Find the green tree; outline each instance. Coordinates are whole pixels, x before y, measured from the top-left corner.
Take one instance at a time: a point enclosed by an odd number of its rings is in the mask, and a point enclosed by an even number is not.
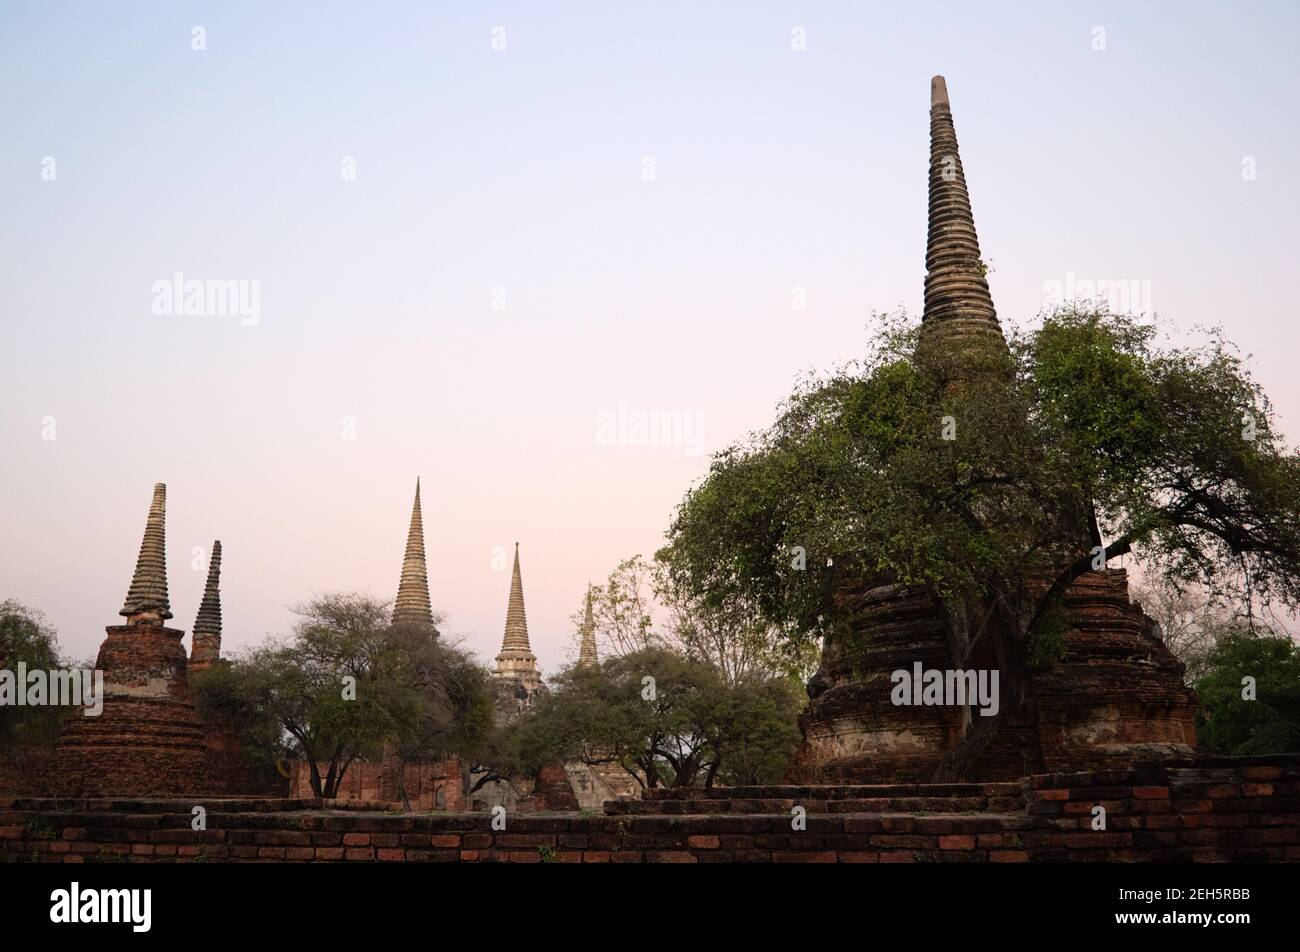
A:
[[[638,554],[619,563],[603,585],[592,586],[593,617],[601,657],[618,656],[661,647],[715,668],[727,683],[735,684],[746,679],[784,676],[799,684],[815,667],[816,653],[808,644],[789,639],[786,631],[768,621],[751,601],[733,594],[716,600],[701,598],[678,577],[674,550],[665,548],[650,562]],[[571,616],[576,629],[582,624],[586,603]]]
[[[484,671],[459,649],[439,643],[427,632],[392,628],[388,604],[357,594],[326,594],[294,609],[301,617],[287,643],[272,641],[236,657],[225,672],[200,681],[201,705],[242,723],[254,750],[272,753],[268,726],[273,724],[291,753],[307,760],[313,794],[322,797],[335,797],[353,760],[395,753],[401,765],[413,759],[440,759],[455,752],[472,756],[483,743],[491,719]]]
[[[28,670],[52,670],[76,667],[62,657],[57,643],[57,634],[41,613],[14,600],[0,602],[0,668],[16,672],[19,662],[25,663]],[[64,717],[68,714],[69,708],[54,705],[32,706],[7,706],[0,706],[0,746],[10,748],[25,744],[46,745],[55,743]]]
[[[496,745],[494,771],[503,776],[535,773],[544,764],[573,759],[591,765],[616,763],[644,787],[705,785],[738,782],[775,782],[782,776],[799,738],[795,722],[799,700],[786,680],[753,678],[730,685],[714,667],[660,647],[607,659],[598,670],[571,668],[554,678],[551,692],[539,698],[532,710],[507,727]]]
[[[1207,657],[1207,673],[1195,683],[1203,705],[1198,716],[1198,740],[1211,749],[1230,755],[1281,753],[1300,753],[1300,650],[1290,639],[1268,635],[1262,636],[1240,629],[1220,638]]]
[[[247,669],[246,656],[240,660],[225,659],[206,670],[192,675],[190,685],[199,714],[205,722],[230,730],[240,741],[240,757],[251,766],[256,777],[272,782],[281,761],[294,755],[295,751],[286,741],[286,735],[280,722],[269,709],[258,704]]]
[[[397,762],[397,793],[407,810],[411,809],[405,785],[405,765],[410,762],[443,760],[454,755],[472,763],[483,755],[492,727],[492,700],[488,685],[488,672],[461,648],[431,637],[425,630],[397,628],[392,631],[392,638],[402,657],[394,672],[400,692],[412,699],[390,740],[389,747]]]
[[[1064,632],[1062,598],[1072,581],[1120,556],[1139,552],[1154,575],[1204,586],[1213,598],[1240,602],[1258,598],[1294,608],[1300,597],[1300,463],[1276,432],[1267,400],[1238,357],[1216,332],[1198,348],[1157,347],[1153,329],[1125,316],[1066,308],[1047,316],[1038,330],[1013,334],[1006,353],[954,353],[927,346],[921,329],[901,318],[886,322],[867,361],[800,385],[772,427],[716,456],[706,479],[686,495],[670,526],[666,557],[685,590],[712,605],[742,598],[795,640],[810,642],[829,636],[851,659],[855,645],[837,596],[850,588],[898,585],[929,595],[945,625],[953,667],[963,667],[977,639],[988,639],[996,652],[1006,701],[997,717],[974,719],[966,710],[962,737],[939,774],[959,777],[980,745],[1024,699],[1025,670],[1056,658]]]

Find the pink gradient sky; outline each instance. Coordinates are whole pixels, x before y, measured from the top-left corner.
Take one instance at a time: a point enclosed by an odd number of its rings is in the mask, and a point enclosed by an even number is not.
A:
[[[878,16],[852,5],[670,3],[624,10],[490,3],[451,13],[410,6],[321,5],[308,20],[258,5],[7,5],[0,17],[0,285],[3,289],[0,428],[0,593],[45,611],[72,656],[91,659],[127,590],[154,481],[167,482],[169,569],[175,626],[190,629],[204,580],[191,551],[222,539],[226,650],[289,630],[289,606],[325,589],[395,594],[414,482],[421,477],[432,602],[485,661],[500,648],[512,545],[518,539],[533,647],[548,672],[574,654],[569,614],[620,558],[656,549],[675,503],[708,463],[683,447],[607,446],[597,440],[597,414],[618,407],[696,413],[707,452],[767,423],[798,373],[860,354],[870,311],[921,307],[929,76],[945,73],[995,300],[1002,318],[1027,323],[1043,305],[1046,282],[1078,278],[1148,282],[1153,308],[1176,329],[1221,322],[1252,359],[1292,439],[1300,435],[1300,390],[1293,346],[1298,72],[1290,46],[1300,18],[1293,5],[1095,4],[1082,13],[1057,5],[935,5]],[[153,315],[151,285],[179,271],[192,278],[260,281],[261,321]],[[191,50],[192,25],[206,27],[207,50]],[[357,180],[340,179],[341,157],[356,157]],[[793,287],[807,288],[807,310],[791,309]],[[41,180],[42,157],[56,158],[57,179]],[[342,417],[355,417],[357,439],[340,439]],[[793,27],[806,28],[807,50],[791,50]],[[506,27],[507,50],[490,49],[496,25]],[[1258,178],[1242,181],[1243,157],[1255,157]],[[655,158],[657,180],[642,180],[643,157]],[[1106,27],[1106,50],[1092,49],[1094,26]],[[505,288],[506,310],[492,310],[492,288]],[[54,417],[57,439],[42,439],[43,418]]]

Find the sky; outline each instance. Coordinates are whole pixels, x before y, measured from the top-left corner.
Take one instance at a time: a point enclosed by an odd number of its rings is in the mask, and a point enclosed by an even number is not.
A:
[[[488,661],[501,647],[513,543],[518,542],[533,650],[547,673],[576,656],[571,614],[620,559],[659,548],[676,503],[706,471],[710,453],[769,423],[799,376],[864,354],[872,312],[921,309],[930,76],[945,75],[994,300],[1003,321],[1029,325],[1051,297],[1108,281],[1177,334],[1221,324],[1250,358],[1292,442],[1300,441],[1300,391],[1293,334],[1300,106],[1300,7],[1292,3],[311,3],[0,3],[0,14],[0,595],[44,611],[69,656],[90,660],[125,599],[155,481],[168,484],[168,568],[175,628],[192,628],[211,540],[221,539],[225,653],[291,630],[292,606],[326,590],[395,595],[415,481],[420,479],[432,602],[448,618],[443,630]],[[173,281],[200,282],[198,298],[167,300]]]

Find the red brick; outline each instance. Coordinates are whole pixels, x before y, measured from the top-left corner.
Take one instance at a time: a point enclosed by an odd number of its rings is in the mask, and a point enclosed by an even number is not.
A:
[[[1170,795],[1169,787],[1151,786],[1144,787],[1134,787],[1132,792],[1134,798],[1146,800],[1153,799],[1168,799]]]
[[[370,835],[365,833],[348,833],[343,836],[343,844],[346,846],[368,846],[370,843]]]
[[[941,850],[973,850],[975,847],[975,840],[974,836],[966,835],[951,835],[947,836],[940,836],[938,840],[938,845]]]
[[[377,850],[377,856],[380,861],[397,862],[401,862],[405,860],[406,856],[406,851],[402,848],[393,848],[381,848]]]
[[[1008,851],[994,850],[989,852],[989,861],[993,863],[1027,863],[1029,859],[1028,853],[1024,851]]]
[[[1014,834],[979,834],[977,837],[977,843],[980,848],[992,848],[1011,847],[1019,845],[1019,837]]]
[[[688,838],[688,844],[691,848],[702,849],[716,849],[720,846],[718,836],[710,835],[693,835]]]
[[[838,855],[833,852],[792,852],[782,851],[771,854],[773,863],[794,864],[828,864],[838,862]]]
[[[1248,767],[1243,770],[1243,778],[1248,781],[1268,781],[1280,779],[1282,771],[1280,767],[1262,766],[1256,766],[1254,767]]]

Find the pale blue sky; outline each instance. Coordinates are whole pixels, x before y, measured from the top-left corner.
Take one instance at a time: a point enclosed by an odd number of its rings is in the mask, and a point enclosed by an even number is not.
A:
[[[1269,390],[1291,438],[1300,437],[1300,394],[1293,341],[1300,85],[1297,6],[1290,3],[861,4],[857,3],[70,4],[0,3],[0,334],[0,540],[0,593],[44,609],[72,654],[91,657],[126,593],[153,482],[168,482],[173,625],[190,629],[203,581],[190,552],[222,538],[227,646],[287,630],[287,605],[326,588],[395,592],[414,478],[421,475],[433,601],[485,659],[499,648],[509,579],[491,557],[519,539],[534,648],[549,671],[571,651],[568,615],[620,557],[656,548],[673,506],[706,462],[678,447],[601,445],[596,416],[617,406],[693,414],[709,451],[768,421],[797,374],[860,354],[869,311],[921,305],[929,76],[945,73],[996,303],[1003,319],[1031,321],[1051,280],[1136,280],[1171,327],[1223,322]],[[150,286],[180,271],[190,278],[260,282],[261,319],[155,316]],[[356,181],[340,177],[343,156],[356,157]],[[793,287],[806,287],[807,310],[791,309]],[[356,440],[340,439],[342,417],[356,419]],[[206,29],[206,50],[191,49],[193,26]],[[791,50],[794,28],[806,30],[806,51]],[[492,50],[493,28],[504,27],[505,51]],[[54,417],[56,440],[42,439],[43,418]]]

